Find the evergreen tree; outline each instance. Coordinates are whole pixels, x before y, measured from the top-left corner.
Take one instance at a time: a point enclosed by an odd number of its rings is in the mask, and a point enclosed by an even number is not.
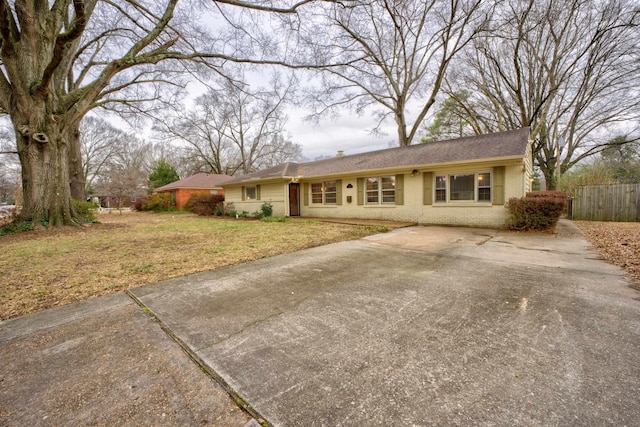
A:
[[[152,170],[148,177],[147,184],[149,192],[151,192],[156,188],[160,187],[179,180],[180,178],[175,168],[163,158],[154,162]]]

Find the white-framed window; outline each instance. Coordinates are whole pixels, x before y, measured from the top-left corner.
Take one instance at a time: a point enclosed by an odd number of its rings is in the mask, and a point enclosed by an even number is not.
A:
[[[447,199],[447,175],[438,175],[435,179],[435,201],[439,203],[446,203]]]
[[[491,179],[491,175],[489,172],[477,173],[477,202],[491,202],[492,198],[491,197],[491,190],[492,184]]]
[[[491,172],[479,172],[477,173],[453,174],[440,174],[435,176],[435,203],[462,202],[491,202],[492,198],[491,191]]]
[[[311,200],[313,204],[337,204],[337,183],[334,179],[333,181],[326,181],[319,183],[311,183]]]
[[[396,176],[380,176],[378,177],[373,177],[365,178],[365,204],[395,204],[396,200]]]

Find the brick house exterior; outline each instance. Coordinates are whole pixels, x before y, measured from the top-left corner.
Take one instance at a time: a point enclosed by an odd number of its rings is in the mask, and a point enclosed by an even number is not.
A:
[[[167,194],[171,196],[172,204],[178,210],[184,210],[186,204],[193,194],[212,194],[224,196],[224,190],[221,185],[234,177],[221,174],[215,174],[199,173],[194,175],[155,189],[153,193],[162,194]]]
[[[434,224],[502,228],[509,216],[505,204],[511,197],[523,197],[531,188],[533,169],[529,127],[505,132],[388,149],[304,163],[286,163],[272,168],[235,178],[224,183],[226,203],[233,203],[234,210],[254,212],[266,201],[272,204],[275,216],[287,216],[378,219]]]

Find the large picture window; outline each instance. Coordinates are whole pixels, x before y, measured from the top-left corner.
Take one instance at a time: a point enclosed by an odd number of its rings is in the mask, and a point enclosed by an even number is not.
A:
[[[471,175],[450,175],[449,178],[450,187],[449,198],[450,201],[474,201],[474,185],[475,177],[472,173]]]
[[[365,179],[365,200],[366,204],[395,204],[396,200],[396,180],[395,176],[382,176],[380,177],[371,177]]]
[[[334,181],[327,181],[320,183],[311,183],[311,198],[313,204],[337,204],[337,183],[334,179]]]
[[[482,172],[473,174],[461,174],[439,175],[435,176],[435,203],[460,202],[466,201],[469,202],[491,202],[491,172]]]

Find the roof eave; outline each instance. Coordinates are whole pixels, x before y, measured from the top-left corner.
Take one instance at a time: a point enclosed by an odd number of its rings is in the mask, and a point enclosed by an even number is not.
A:
[[[405,171],[410,172],[415,169],[420,171],[427,170],[434,170],[439,168],[458,167],[462,165],[484,163],[493,163],[499,166],[503,164],[513,163],[526,160],[524,155],[509,156],[492,158],[487,158],[472,160],[464,160],[452,162],[447,162],[398,166],[382,168],[364,169],[339,173],[335,173],[319,175],[305,176],[301,176],[296,179],[307,180],[326,178],[333,178],[343,176],[347,176],[366,175],[376,173],[382,173],[394,171]]]
[[[290,176],[278,176],[280,177],[259,178],[255,178],[238,181],[222,183],[222,187],[231,186],[240,186],[248,184],[261,184],[270,183],[287,182],[291,182],[305,178],[302,176],[298,177]]]

